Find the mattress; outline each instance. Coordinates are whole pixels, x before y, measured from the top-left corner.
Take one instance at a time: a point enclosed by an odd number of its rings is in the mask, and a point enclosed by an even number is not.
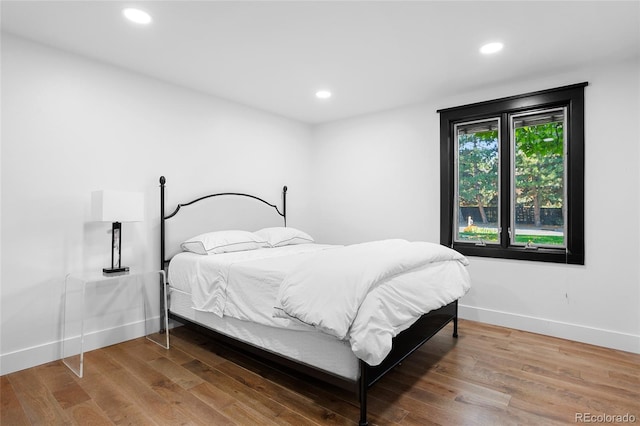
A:
[[[337,376],[351,380],[357,380],[359,376],[359,361],[352,352],[348,341],[341,340],[311,328],[301,329],[289,329],[270,326],[229,317],[220,317],[213,313],[192,309],[192,294],[170,286],[170,312],[235,339],[297,362],[320,369]]]

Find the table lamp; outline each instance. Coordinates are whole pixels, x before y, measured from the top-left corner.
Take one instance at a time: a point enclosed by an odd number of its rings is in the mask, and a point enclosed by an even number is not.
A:
[[[144,217],[144,194],[140,192],[127,192],[107,190],[101,190],[92,192],[92,216],[94,221],[107,222],[112,222],[112,245],[111,268],[103,268],[103,274],[125,273],[129,271],[129,267],[121,266],[121,242],[122,236],[121,232],[122,222],[133,222],[142,221]]]

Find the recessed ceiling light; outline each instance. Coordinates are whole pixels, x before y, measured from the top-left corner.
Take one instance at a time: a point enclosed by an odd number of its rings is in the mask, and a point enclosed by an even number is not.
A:
[[[320,99],[327,99],[331,97],[332,95],[330,91],[326,90],[321,90],[317,92],[316,92],[315,96]]]
[[[503,49],[504,46],[503,43],[497,42],[494,42],[483,45],[480,49],[481,54],[492,54],[497,52]]]
[[[123,15],[129,20],[135,23],[140,24],[149,24],[152,19],[150,15],[146,12],[139,9],[131,8],[127,8],[123,10]]]

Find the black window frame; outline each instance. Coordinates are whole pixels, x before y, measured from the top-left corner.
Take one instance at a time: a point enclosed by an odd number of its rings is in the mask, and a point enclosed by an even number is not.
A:
[[[441,189],[440,212],[440,243],[469,256],[525,260],[584,265],[585,252],[584,241],[584,89],[589,83],[584,82],[577,84],[482,102],[438,110],[440,117],[440,155]],[[545,247],[530,248],[511,245],[507,230],[510,226],[510,212],[511,197],[502,197],[500,208],[501,226],[500,244],[479,245],[475,242],[460,242],[454,240],[455,154],[455,141],[454,128],[457,123],[500,117],[500,134],[499,149],[501,158],[510,158],[510,125],[508,117],[512,114],[556,107],[566,107],[567,115],[566,205],[566,247],[559,248]],[[500,165],[499,174],[501,192],[508,195],[511,182],[511,168],[509,162]]]

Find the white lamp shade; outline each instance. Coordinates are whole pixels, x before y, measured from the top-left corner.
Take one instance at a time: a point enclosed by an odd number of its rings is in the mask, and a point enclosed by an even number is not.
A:
[[[107,190],[101,190],[92,192],[92,218],[94,221],[111,222],[135,222],[144,220],[144,194],[140,192],[127,192]]]

